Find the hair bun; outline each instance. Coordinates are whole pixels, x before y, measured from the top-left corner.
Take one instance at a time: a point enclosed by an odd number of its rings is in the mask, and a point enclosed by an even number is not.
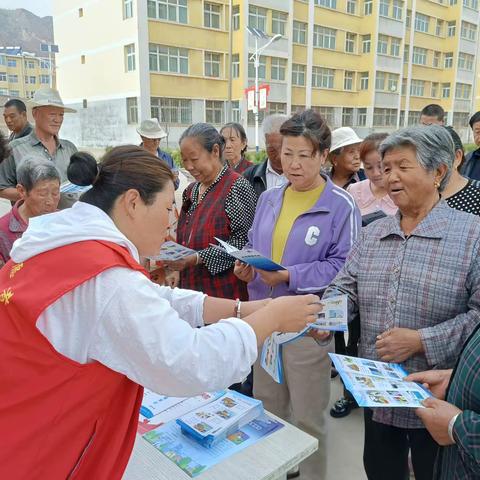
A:
[[[73,184],[80,186],[86,186],[93,185],[98,180],[99,170],[96,160],[92,155],[86,152],[75,152],[70,158],[70,162],[67,171],[67,179]]]

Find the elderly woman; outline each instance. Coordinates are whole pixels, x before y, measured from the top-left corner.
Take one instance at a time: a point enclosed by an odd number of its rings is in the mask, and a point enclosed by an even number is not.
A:
[[[222,156],[225,145],[224,139],[212,125],[201,123],[190,126],[180,137],[180,148],[184,167],[196,180],[183,192],[183,202],[177,229],[177,242],[197,252],[181,260],[164,262],[170,269],[180,271],[180,287],[201,291],[218,297],[247,299],[246,285],[236,278],[233,272],[234,258],[210,245],[217,244],[216,237],[226,241],[240,250],[248,241],[248,231],[252,224],[255,211],[256,197],[255,192],[247,180],[223,163]]]
[[[285,266],[285,270],[274,272],[260,271],[238,263],[235,268],[237,275],[248,283],[249,298],[253,300],[286,295],[296,295],[306,292],[322,292],[333,279],[343,265],[360,226],[360,215],[350,195],[340,188],[320,172],[328,154],[331,140],[331,133],[325,121],[311,109],[293,116],[283,124],[280,131],[283,137],[281,157],[283,171],[289,183],[284,186],[267,190],[260,196],[253,225],[249,235],[249,241],[253,248]],[[254,395],[263,401],[266,408],[283,418],[291,420],[319,440],[319,450],[301,464],[302,478],[310,480],[324,479],[326,474],[326,434],[325,411],[328,405],[330,390],[330,363],[328,355],[329,345],[318,346],[312,338],[301,338],[283,347],[283,366],[285,374],[285,383],[277,384],[257,363],[254,368]]]
[[[380,146],[387,191],[399,209],[396,215],[383,218],[363,229],[343,268],[327,290],[324,298],[343,293],[348,294],[350,321],[360,318],[359,356],[376,360],[402,363],[410,373],[433,368],[451,368],[455,363],[463,344],[480,319],[480,222],[477,217],[451,208],[439,197],[449,180],[454,157],[454,148],[450,135],[442,126],[433,126],[403,129],[389,136]],[[404,480],[408,473],[408,453],[410,449],[416,480],[432,479],[437,446],[412,409],[365,409],[364,467],[370,480]]]
[[[241,124],[232,122],[224,125],[220,131],[220,133],[223,137],[225,142],[225,146],[223,155],[224,159],[233,170],[240,174],[244,174],[245,170],[252,166],[252,162],[248,161],[244,156],[247,149],[247,138],[245,130]]]
[[[10,252],[14,242],[23,235],[28,226],[30,218],[45,214],[54,212],[57,208],[60,198],[60,175],[53,163],[42,158],[26,157],[17,168],[17,175],[18,183],[17,188],[20,198],[12,208],[10,212],[0,218],[0,261],[2,265],[10,259]]]

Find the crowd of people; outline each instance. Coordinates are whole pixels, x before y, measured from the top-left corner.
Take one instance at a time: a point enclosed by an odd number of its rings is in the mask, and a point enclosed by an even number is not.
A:
[[[114,147],[99,161],[58,136],[64,113],[69,113],[56,90],[43,88],[29,101],[35,125],[29,125],[24,102],[12,99],[3,106],[10,139],[0,137],[0,196],[13,202],[11,211],[0,219],[0,310],[0,433],[9,432],[8,444],[0,441],[0,478],[121,478],[132,449],[143,387],[172,396],[190,396],[231,386],[262,401],[266,409],[318,438],[319,449],[288,474],[288,479],[325,480],[328,466],[326,417],[333,371],[328,352],[402,364],[410,374],[408,379],[422,383],[434,393],[421,408],[364,408],[363,463],[368,480],[405,480],[412,473],[417,480],[480,479],[480,175],[480,111],[469,122],[478,149],[465,155],[463,143],[453,128],[444,125],[444,112],[439,105],[426,106],[418,124],[389,134],[378,131],[361,139],[350,126],[331,130],[324,119],[313,110],[267,116],[262,123],[267,158],[256,165],[247,160],[248,139],[242,124],[228,123],[219,130],[205,122],[189,126],[178,140],[182,167],[193,180],[183,191],[181,205],[175,205],[174,191],[180,187],[180,168],[159,145],[166,134],[157,119],[146,119],[138,126],[139,144]],[[317,331],[283,346],[284,383],[276,383],[260,365],[259,353],[266,338],[274,332],[296,332],[315,319],[321,308],[318,300],[343,294],[348,296],[348,334]],[[266,272],[241,262],[214,246],[219,238],[239,249],[249,246],[285,268]],[[193,251],[181,259],[158,262],[155,258],[167,237]],[[358,404],[346,388],[329,413],[334,418],[346,417]],[[68,181],[84,188],[84,193],[64,193],[61,187]]]

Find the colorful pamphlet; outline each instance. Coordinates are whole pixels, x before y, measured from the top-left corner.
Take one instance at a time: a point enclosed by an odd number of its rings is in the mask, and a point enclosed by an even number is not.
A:
[[[173,241],[167,241],[163,243],[158,256],[148,257],[150,260],[157,261],[174,261],[182,259],[197,252],[189,248],[179,244]]]
[[[422,402],[433,395],[420,384],[403,380],[409,373],[399,364],[383,362],[334,354],[329,354],[346,387],[352,393],[360,407],[405,407],[416,408],[423,407]]]
[[[219,441],[224,439],[229,435],[236,432],[243,426],[263,414],[263,406],[261,401],[246,396],[240,393],[233,391],[229,391],[217,399],[208,404],[194,410],[176,420],[177,424],[181,427],[183,433],[195,440],[205,447],[210,447]]]
[[[212,243],[212,246],[228,254],[244,263],[245,263],[259,269],[267,271],[273,271],[286,270],[283,266],[274,262],[270,259],[262,255],[254,249],[245,248],[240,250],[226,242],[216,237],[214,238],[219,242],[220,246],[214,245]]]
[[[79,194],[83,193],[88,190],[93,186],[90,185],[86,186],[82,186],[76,185],[72,183],[69,181],[64,181],[60,186],[60,193],[63,194]]]

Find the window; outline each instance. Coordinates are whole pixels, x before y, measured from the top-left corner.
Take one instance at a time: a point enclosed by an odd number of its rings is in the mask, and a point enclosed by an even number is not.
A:
[[[373,126],[383,126],[381,127],[390,126],[396,126],[397,120],[397,110],[389,108],[374,108],[373,117]]]
[[[125,71],[127,72],[134,71],[136,67],[135,62],[136,64],[135,57],[135,47],[134,43],[129,45],[124,46],[124,55]],[[85,63],[85,57],[86,56],[82,55],[82,63]]]
[[[221,61],[221,54],[210,52],[204,52],[204,66],[205,76],[218,78],[220,77]]]
[[[386,55],[388,50],[388,36],[383,35],[378,36],[377,53],[380,54]]]
[[[369,82],[369,73],[367,72],[363,72],[361,73],[360,74],[360,90],[368,90]]]
[[[456,22],[454,21],[450,21],[448,22],[447,23],[447,35],[448,37],[452,37],[455,36],[456,30]]]
[[[50,75],[40,75],[40,84],[50,84]]]
[[[36,77],[34,76],[25,76],[25,83],[28,84],[36,84]]]
[[[84,109],[87,108],[87,99],[83,99],[82,106]]]
[[[269,114],[286,114],[286,107],[287,107],[286,103],[276,102],[268,102],[267,105],[267,109]]]
[[[353,123],[354,109],[352,108],[343,107],[342,110],[342,125],[343,127],[347,126],[352,127]]]
[[[83,17],[84,13],[83,8],[79,8],[78,10],[78,14],[79,18]]]
[[[175,124],[188,125],[192,123],[192,100],[171,98],[155,97],[151,97],[151,116],[158,119],[161,123],[170,124]]]
[[[392,93],[394,93],[398,91],[398,87],[399,75],[391,73],[390,73],[388,77],[388,91]]]
[[[36,68],[35,67],[35,62],[33,61],[25,61],[25,68],[32,69]],[[2,64],[1,62],[0,60],[0,64]]]
[[[81,64],[85,64],[86,60],[86,56],[85,55],[81,55]]]
[[[449,4],[452,6],[457,4],[457,0],[449,0]]]
[[[6,88],[0,88],[0,95],[7,96],[8,96],[8,89]]]
[[[282,12],[276,11],[272,11],[272,34],[281,34],[279,35],[285,36],[287,20],[287,14]]]
[[[379,9],[379,15],[383,16],[388,17],[389,14],[390,0],[380,0]]]
[[[188,50],[185,49],[154,44],[149,44],[149,61],[150,71],[157,72],[163,72],[188,74]]]
[[[384,91],[385,89],[385,84],[386,76],[385,72],[377,71],[376,75],[375,86],[375,90],[378,91]]]
[[[356,9],[357,1],[355,0],[347,0],[346,9],[347,13],[352,14],[356,14]]]
[[[391,39],[390,50],[390,54],[391,56],[400,57],[400,53],[401,39],[396,37],[392,37]]]
[[[137,98],[135,97],[126,98],[127,122],[129,124],[137,124],[138,122],[138,113]]]
[[[314,25],[313,46],[317,47],[329,49],[335,49],[336,45],[336,30],[330,28]]]
[[[423,48],[419,47],[414,47],[413,50],[413,58],[412,63],[418,65],[426,65],[427,61],[427,50]]]
[[[406,27],[409,28],[411,27],[411,19],[412,13],[410,9],[407,9],[406,18]]]
[[[7,61],[5,56],[4,55],[0,55],[0,65],[7,65]]]
[[[436,98],[438,95],[438,90],[439,84],[436,82],[432,82],[431,87],[431,96],[432,98]]]
[[[466,53],[460,52],[459,54],[458,61],[458,65],[459,69],[467,70],[469,71],[473,71],[474,65],[474,56]]]
[[[403,15],[403,1],[399,0],[393,0],[393,6],[392,17],[397,20],[401,20]]]
[[[321,115],[329,126],[334,126],[335,124],[334,108],[332,107],[318,106],[320,107],[312,107],[314,111]]]
[[[409,61],[409,55],[410,51],[409,49],[409,45],[404,45],[404,52],[403,59],[404,63],[408,63]]]
[[[221,6],[217,4],[208,3],[204,3],[204,27],[216,29],[220,29],[221,10]]]
[[[451,52],[447,53],[445,53],[444,64],[444,68],[452,68],[453,66],[453,53]]]
[[[312,69],[312,87],[321,88],[332,89],[334,86],[334,70],[332,69],[317,67],[314,66]]]
[[[18,75],[14,74],[9,74],[8,77],[8,82],[11,83],[18,83]]]
[[[254,125],[255,123],[255,116],[253,112],[254,111],[248,111],[247,118],[248,125]],[[264,109],[258,111],[258,118],[259,124],[262,124],[266,114],[266,110],[262,110]]]
[[[292,84],[295,85],[300,86],[304,86],[305,84],[305,65],[296,64],[292,64]]]
[[[186,24],[188,20],[187,9],[187,0],[147,0],[147,9],[149,18],[165,20]]]
[[[219,125],[224,123],[224,101],[205,100],[205,108],[206,122],[212,124],[219,124]]]
[[[232,78],[239,78],[240,74],[240,63],[239,54],[233,54],[232,57]]]
[[[356,40],[357,36],[356,34],[347,32],[346,35],[345,47],[345,51],[349,53],[356,53]]]
[[[8,67],[16,67],[17,65],[17,61],[14,59],[10,59],[9,57],[7,64],[8,62]]]
[[[438,68],[440,67],[441,52],[437,51],[434,51],[433,54],[433,67]]]
[[[314,4],[320,6],[327,8],[336,9],[336,0],[314,0]]]
[[[416,13],[415,20],[415,29],[416,31],[421,32],[428,33],[429,27],[429,23],[430,17],[426,15],[420,13]]]
[[[302,44],[306,44],[307,38],[307,24],[302,22],[294,21],[293,22],[293,42],[295,43]]]
[[[363,35],[362,38],[362,53],[370,53],[371,49],[371,35],[369,34],[367,35]]]
[[[443,36],[444,21],[439,19],[436,19],[436,30],[435,32],[436,36]]]
[[[417,80],[413,79],[411,82],[410,89],[410,95],[413,96],[418,96],[420,97],[424,96],[425,82],[422,80]]]
[[[20,94],[19,90],[9,90],[9,96],[14,97],[19,97],[20,95]]]
[[[249,5],[249,26],[252,28],[256,28],[264,32],[266,31],[266,27],[267,13],[266,9],[252,5]]]
[[[234,122],[241,123],[241,116],[240,101],[236,100],[237,101],[232,101],[231,105],[232,107],[232,121]]]
[[[456,85],[455,92],[455,98],[457,99],[470,100],[471,98],[472,86],[468,84],[461,83],[457,83]]]
[[[50,69],[50,62],[45,60],[41,60],[40,65],[41,68],[44,69]]]
[[[442,98],[449,98],[450,96],[450,83],[443,83],[442,86]]]
[[[344,90],[352,91],[353,90],[354,78],[354,72],[352,71],[345,71],[344,74]]]
[[[474,41],[476,41],[476,37],[477,29],[476,25],[473,24],[468,22],[462,21],[461,26],[461,37],[467,40]]]
[[[234,5],[232,9],[232,24],[233,30],[237,31],[238,30],[240,29],[240,9],[239,5]]]
[[[259,57],[258,78],[261,79],[265,79],[266,77],[266,58],[265,56],[261,56]],[[255,68],[254,61],[249,59],[248,68],[248,77],[251,78],[255,78]]]
[[[360,126],[366,126],[367,120],[367,108],[359,108],[357,112],[357,125]]]
[[[0,72],[0,82],[4,81],[5,83],[7,80],[7,76],[6,72]]]
[[[401,93],[402,95],[406,95],[407,89],[407,79],[405,78],[403,78],[402,81]]]
[[[367,16],[372,14],[373,10],[373,1],[371,0],[364,0],[364,15]]]
[[[123,0],[123,18],[125,19],[134,17],[133,16],[133,0]]]
[[[287,60],[285,59],[273,57],[271,59],[271,78],[272,80],[276,80],[285,81],[286,75]]]
[[[469,113],[467,112],[454,112],[453,115],[452,124],[454,128],[463,128],[468,125],[469,121]]]

